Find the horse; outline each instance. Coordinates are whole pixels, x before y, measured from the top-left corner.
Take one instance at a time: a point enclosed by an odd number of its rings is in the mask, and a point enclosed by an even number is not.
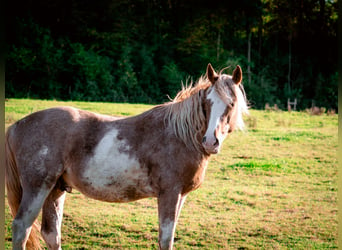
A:
[[[149,197],[157,198],[159,226],[159,235],[158,239],[159,249],[172,249],[176,224],[188,193],[198,188],[203,181],[210,156],[219,153],[223,141],[235,128],[244,129],[243,114],[248,112],[246,97],[242,84],[242,70],[238,64],[231,75],[216,73],[209,62],[205,75],[200,77],[197,83],[184,86],[174,99],[135,116],[123,118],[103,115],[70,107],[59,107],[38,111],[27,116],[10,126],[6,132],[5,145],[5,178],[8,202],[14,219],[12,223],[12,249],[40,249],[37,217],[42,209],[41,235],[49,249],[61,249],[61,228],[64,202],[67,193],[75,189],[88,197],[107,202],[128,202]]]

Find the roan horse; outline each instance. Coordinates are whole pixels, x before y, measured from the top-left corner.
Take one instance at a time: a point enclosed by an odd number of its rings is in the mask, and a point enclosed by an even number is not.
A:
[[[218,153],[225,137],[236,128],[242,128],[243,124],[242,115],[247,109],[245,94],[241,84],[242,74],[240,66],[236,66],[232,76],[215,72],[209,63],[205,77],[201,77],[195,86],[185,87],[177,95],[173,101],[157,106],[139,115],[126,118],[118,118],[101,115],[69,107],[52,108],[34,113],[18,121],[9,128],[6,134],[6,183],[8,200],[14,220],[12,224],[13,238],[12,236],[13,249],[39,249],[37,218],[42,208],[41,233],[49,249],[61,249],[61,227],[65,195],[74,188],[89,197],[108,202],[127,202],[148,197],[156,197],[158,201],[159,233],[159,249],[172,249],[176,224],[187,194],[200,186],[203,180],[210,155]]]

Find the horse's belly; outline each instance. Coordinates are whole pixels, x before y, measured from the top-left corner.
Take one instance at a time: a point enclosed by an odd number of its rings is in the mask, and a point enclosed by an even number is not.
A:
[[[100,200],[111,202],[127,202],[149,197],[155,196],[155,193],[148,180],[145,176],[139,175],[134,176],[122,174],[117,175],[99,176],[92,178],[82,181],[81,185],[75,185],[76,189],[87,196]]]
[[[88,196],[97,199],[112,202],[124,202],[131,201],[143,198],[155,196],[155,191],[152,186],[148,169],[145,165],[140,164],[138,160],[133,156],[127,153],[128,146],[122,141],[117,141],[117,131],[113,130],[104,136],[95,149],[94,155],[85,162],[82,171],[78,170],[69,170],[69,177],[65,175],[65,179],[69,181],[78,190]],[[68,176],[68,170],[66,174]]]

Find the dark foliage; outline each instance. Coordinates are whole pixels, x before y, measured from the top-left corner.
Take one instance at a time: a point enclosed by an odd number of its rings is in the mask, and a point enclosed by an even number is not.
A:
[[[263,108],[265,103],[276,104],[282,108],[286,108],[287,100],[297,98],[299,108],[303,109],[315,105],[337,110],[337,1],[312,0],[300,1],[277,0],[203,1],[119,0],[83,1],[45,1],[36,1],[7,1],[7,33],[8,50],[6,64],[6,97],[24,97],[49,99],[157,103],[166,101],[168,96],[173,97],[188,78],[197,79],[204,71],[209,61],[217,69],[231,65],[229,72],[239,63],[244,71],[244,84],[253,108]]]

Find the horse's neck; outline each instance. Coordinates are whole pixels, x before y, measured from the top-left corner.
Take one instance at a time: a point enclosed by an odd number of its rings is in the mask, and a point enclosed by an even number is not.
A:
[[[180,102],[171,103],[167,104],[169,105],[165,110],[165,117],[168,123],[168,125],[175,135],[185,143],[189,148],[193,148],[201,153],[200,137],[203,132],[203,127],[205,123],[205,119],[203,114],[201,111],[201,106],[199,109],[198,105],[201,105],[200,100],[198,100],[198,94],[195,94]]]

